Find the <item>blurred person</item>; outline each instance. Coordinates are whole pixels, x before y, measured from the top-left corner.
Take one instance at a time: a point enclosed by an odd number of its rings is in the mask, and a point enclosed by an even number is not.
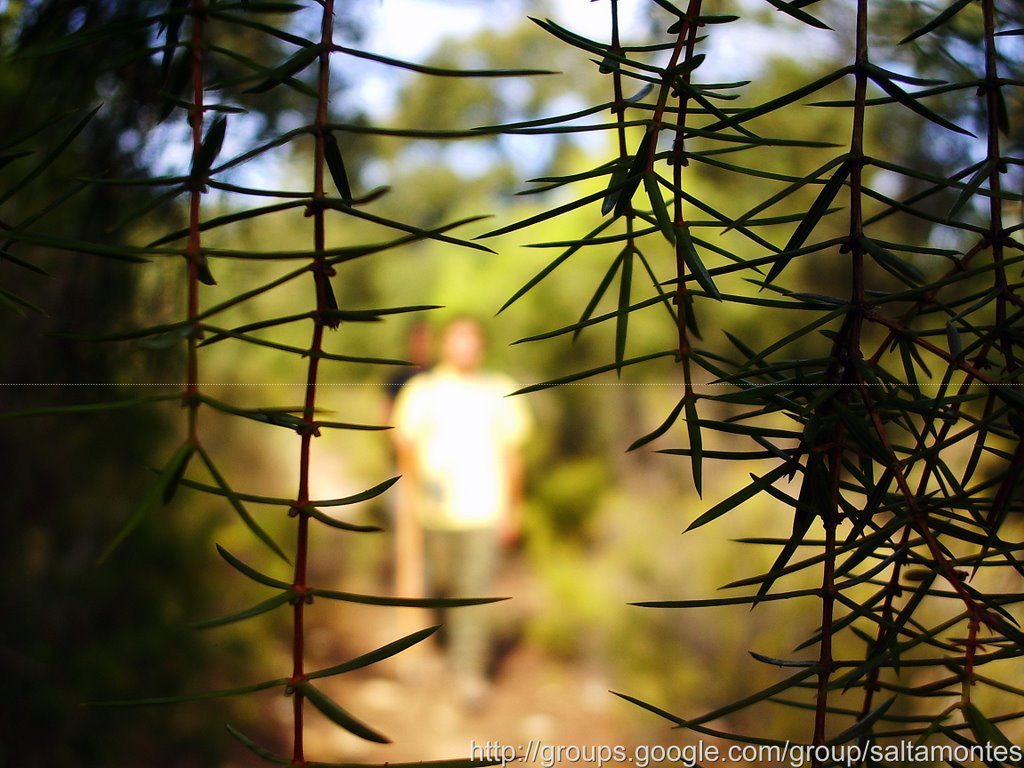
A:
[[[509,546],[518,541],[523,478],[521,449],[531,427],[531,418],[521,398],[508,396],[516,387],[510,377],[483,369],[486,343],[482,326],[474,318],[462,317],[449,324],[442,335],[439,363],[432,370],[412,378],[401,392],[395,405],[394,422],[399,465],[411,504],[401,511],[421,530],[424,555],[425,592],[431,596],[477,597],[490,596],[502,544]],[[490,685],[486,676],[493,638],[486,611],[472,606],[445,611],[449,662],[458,679],[460,693],[466,706],[477,709],[485,704]]]
[[[430,323],[420,319],[408,329],[405,340],[405,359],[412,365],[400,366],[385,382],[386,409],[385,424],[390,422],[395,401],[402,389],[413,377],[430,369],[434,361],[434,336]]]
[[[424,572],[422,530],[416,521],[412,508],[414,503],[407,485],[401,483],[391,491],[394,538],[393,549],[394,579],[396,594],[403,597],[424,597]],[[434,334],[431,325],[423,320],[418,320],[407,330],[405,357],[412,365],[400,367],[386,382],[384,423],[392,423],[396,400],[406,384],[416,376],[430,370],[434,362]],[[418,628],[418,623],[400,621],[401,634],[410,634]],[[407,652],[406,658],[413,662],[418,654]],[[396,439],[396,455],[399,447]]]

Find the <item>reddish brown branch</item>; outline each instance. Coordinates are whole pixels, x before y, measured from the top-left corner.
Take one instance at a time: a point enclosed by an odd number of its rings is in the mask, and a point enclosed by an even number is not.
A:
[[[309,428],[302,431],[300,449],[299,484],[295,507],[301,508],[310,502],[310,463],[313,438],[316,434],[315,421],[317,386],[325,326],[324,313],[328,309],[329,269],[325,256],[325,208],[322,204],[325,197],[325,147],[329,130],[330,53],[333,42],[334,1],[325,0],[322,20],[318,76],[317,105],[313,131],[315,140],[313,169],[314,181],[311,210],[314,242],[314,267],[313,271],[316,307],[307,373],[302,417]],[[299,595],[307,589],[309,534],[309,516],[300,513],[297,518],[296,554],[292,587]],[[304,626],[305,599],[298,599],[293,608],[292,679],[298,681],[305,679],[304,664],[305,645]],[[304,750],[304,695],[297,689],[293,695],[293,751],[291,764],[296,768],[306,765]]]
[[[203,187],[199,179],[193,178],[189,194],[189,220],[186,250],[187,276],[187,315],[191,331],[187,337],[186,384],[184,402],[188,410],[188,440],[194,443],[198,441],[197,426],[200,403],[198,396],[198,361],[197,346],[201,336],[200,326],[197,320],[199,313],[199,261],[201,257],[201,203]],[[192,147],[192,169],[196,168],[202,144],[202,131],[205,111],[204,100],[204,56],[205,0],[192,0],[190,10],[192,23],[190,48],[192,83],[192,104],[189,111]]]

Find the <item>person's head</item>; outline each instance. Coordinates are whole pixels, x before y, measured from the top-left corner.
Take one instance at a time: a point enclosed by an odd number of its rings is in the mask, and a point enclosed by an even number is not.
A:
[[[407,359],[421,368],[429,367],[433,358],[433,335],[430,324],[421,319],[409,328],[406,339],[406,351]]]
[[[441,357],[443,362],[460,372],[468,373],[478,370],[483,364],[485,353],[486,341],[483,329],[479,321],[471,317],[460,317],[449,323],[443,331],[441,346]]]

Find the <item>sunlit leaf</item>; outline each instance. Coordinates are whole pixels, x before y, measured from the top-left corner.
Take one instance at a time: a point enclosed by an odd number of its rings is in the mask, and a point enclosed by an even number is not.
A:
[[[307,700],[329,719],[354,735],[369,741],[379,743],[390,743],[390,739],[358,720],[309,682],[300,682],[295,686],[296,690],[306,696]]]
[[[441,627],[438,625],[415,632],[342,664],[319,670],[308,674],[308,679],[316,679],[334,676],[365,667],[391,657],[421,642],[434,634]]]
[[[247,510],[239,497],[228,484],[214,464],[211,457],[203,447],[199,446],[198,450],[201,458],[214,481],[232,507],[249,530],[275,554],[286,563],[290,561],[284,552],[268,533],[260,526]]]

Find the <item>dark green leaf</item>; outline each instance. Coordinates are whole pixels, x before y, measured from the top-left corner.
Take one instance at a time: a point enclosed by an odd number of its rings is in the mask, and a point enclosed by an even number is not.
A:
[[[932,31],[950,20],[964,8],[971,4],[972,0],[955,0],[951,5],[923,26],[901,40],[899,44],[905,44]]]
[[[341,152],[336,139],[332,133],[328,132],[324,137],[324,148],[325,158],[331,175],[341,199],[348,204],[352,204],[353,198]]]
[[[824,515],[830,504],[828,470],[820,453],[813,451],[808,454],[807,463],[803,476],[798,503],[794,505],[792,530],[789,541],[784,546],[769,570],[766,578],[758,590],[758,598],[766,596],[777,578],[786,567],[791,557],[799,546],[816,515]],[[808,437],[808,442],[813,446],[812,438]]]
[[[800,598],[820,598],[820,590],[816,588],[801,589],[761,596],[752,595],[723,598],[709,598],[682,600],[664,600],[635,602],[630,604],[639,607],[679,609],[749,605],[753,606],[761,602],[780,601],[787,601],[792,602]]]
[[[844,161],[826,183],[819,194],[794,232],[783,251],[790,252],[799,249],[817,226],[819,222],[829,209],[841,189],[849,174],[851,165],[849,161]],[[771,283],[778,277],[793,257],[780,255],[771,268],[765,280],[766,285]]]
[[[979,744],[990,745],[1001,745],[1005,747],[1012,747],[1013,743],[972,703],[966,702],[963,706],[964,716]]]
[[[819,29],[830,30],[830,27],[809,14],[799,9],[799,4],[782,0],[768,0],[769,4],[786,14],[808,25]]]
[[[977,138],[973,133],[960,127],[921,104],[919,95],[908,93],[896,84],[888,72],[870,63],[866,65],[869,77],[888,94],[904,106],[928,120],[947,129],[973,138]]]
[[[685,720],[664,710],[653,705],[631,696],[613,691],[611,691],[612,694],[632,703],[641,708],[651,712],[675,724],[680,727],[686,727],[687,724]]]
[[[101,107],[97,106],[82,117],[72,128],[32,169],[10,188],[0,195],[0,205],[4,204],[18,192],[40,176],[41,171],[51,165],[81,133],[96,115]]]
[[[695,247],[691,237],[689,225],[684,224],[675,228],[678,234],[678,238],[676,247],[681,250],[684,262],[699,285],[709,297],[721,302],[722,298],[713,279],[707,270]]]
[[[300,512],[309,516],[330,527],[348,531],[365,533],[368,532],[379,532],[382,530],[379,526],[371,525],[360,525],[347,522],[326,514],[315,507],[310,506],[300,508]]]
[[[175,494],[184,474],[187,469],[189,461],[196,451],[197,445],[192,442],[185,443],[185,451],[181,454],[181,458],[175,466],[162,492],[162,503],[165,505],[169,503]]]
[[[250,531],[273,552],[285,562],[289,563],[290,561],[284,552],[268,533],[264,530],[248,512],[239,497],[228,484],[214,464],[208,453],[200,445],[199,452],[206,467],[217,486],[228,500],[232,507]]]
[[[133,34],[150,26],[164,17],[162,16],[123,18],[112,20],[100,25],[89,25],[73,33],[62,37],[56,41],[33,45],[18,52],[17,59],[29,59],[38,58],[115,40],[121,42],[125,39],[130,39]]]
[[[182,484],[182,475],[195,448],[194,443],[186,442],[178,448],[115,536],[104,550],[98,559],[100,563],[104,562],[131,532],[138,527],[160,501],[167,502],[172,497],[177,485]]]
[[[694,487],[699,497],[702,496],[702,470],[703,462],[700,423],[696,408],[695,398],[686,396],[684,408],[685,412],[684,417],[688,434],[691,457],[691,468],[693,477]]]
[[[295,76],[316,60],[320,56],[321,48],[317,45],[302,48],[282,64],[271,70],[263,81],[245,91],[247,93],[262,93],[268,91]]]
[[[291,592],[283,592],[245,610],[229,615],[206,620],[188,625],[190,629],[209,629],[248,619],[275,609],[290,602],[292,598]]]
[[[862,248],[881,266],[888,271],[912,283],[919,284],[925,282],[925,276],[915,265],[908,261],[899,257],[870,238],[862,235],[857,238]]]
[[[382,63],[395,67],[433,76],[446,77],[466,77],[489,78],[524,77],[557,74],[554,70],[540,69],[454,69],[424,65],[418,63],[401,60],[361,50],[336,45],[331,49],[352,56]]]
[[[435,633],[441,627],[438,625],[415,632],[342,664],[312,672],[307,675],[308,679],[315,679],[333,676],[365,667],[391,657],[421,642]]]
[[[216,118],[206,134],[194,156],[191,173],[191,178],[195,181],[203,180],[208,176],[213,164],[221,150],[226,133],[227,121],[226,115]]]
[[[709,132],[719,131],[724,127],[735,126],[766,114],[774,112],[811,94],[823,89],[853,72],[855,67],[845,66],[789,93],[755,107],[740,111],[724,120],[707,127],[705,130]]]
[[[950,355],[955,359],[961,358],[963,349],[961,339],[958,331],[953,321],[951,320],[946,322],[946,332]]]
[[[47,316],[46,312],[36,304],[3,288],[0,288],[0,303],[2,303],[19,315],[25,317],[25,308],[43,316]]]
[[[15,411],[8,411],[0,413],[0,420],[14,418],[24,418],[50,415],[95,413],[111,411],[151,404],[157,402],[173,400],[179,400],[182,396],[178,393],[163,395],[155,395],[127,400],[120,400],[72,405],[56,406],[51,406]]]
[[[869,732],[873,725],[883,717],[896,700],[895,696],[887,699],[864,717],[856,722],[851,726],[828,740],[828,744],[842,744],[853,741],[854,739],[861,740],[864,734]]]
[[[16,266],[46,277],[52,277],[51,273],[31,262],[16,256],[6,250],[0,249],[0,260],[6,261]]]
[[[179,325],[170,327],[166,330],[161,331],[162,326],[146,329],[141,329],[134,334],[146,334],[141,336],[133,335],[131,331],[127,334],[120,334],[114,338],[108,337],[100,340],[123,340],[131,338],[137,338],[136,345],[141,348],[155,350],[166,350],[177,346],[192,335],[195,327],[193,323],[187,322]]]
[[[643,174],[643,182],[651,204],[653,213],[658,226],[668,243],[675,243],[675,236],[673,222],[670,215],[658,184],[658,177],[656,172],[652,171]]]
[[[616,208],[627,178],[629,173],[630,165],[626,158],[621,158],[615,165],[609,180],[606,190],[606,197],[602,203],[601,214],[606,215]],[[609,222],[605,222],[603,226],[607,226]]]
[[[114,707],[162,706],[182,703],[231,697],[253,693],[277,687],[284,687],[288,682],[287,678],[280,678],[246,686],[235,688],[180,695],[176,696],[110,701],[90,702],[89,706]]]
[[[441,609],[481,605],[504,601],[508,599],[504,597],[450,598],[406,598],[364,594],[314,588],[308,591],[313,596],[337,601],[368,605]]]
[[[180,29],[185,17],[187,8],[187,0],[170,0],[167,13],[163,22],[166,27],[165,40],[163,48],[163,55],[161,61],[161,80],[166,83],[171,69],[171,63],[178,46]]]
[[[701,515],[687,527],[687,531],[700,527],[714,520],[762,492],[767,487],[772,485],[790,472],[791,468],[786,465],[780,465],[762,477],[751,476],[752,482],[714,506]]]
[[[327,327],[332,329],[336,329],[340,326],[341,320],[339,316],[340,310],[337,299],[329,275],[322,274],[318,276],[318,283],[322,286],[324,306],[318,307],[323,311],[320,317],[322,323]]]
[[[371,728],[351,715],[309,682],[305,681],[296,684],[296,690],[304,695],[310,703],[329,719],[351,733],[366,740],[377,743],[390,743],[390,739]]]
[[[644,178],[650,156],[653,127],[648,126],[633,157],[624,179],[622,188],[618,194],[614,211],[614,216],[623,216],[631,210],[632,198]]]
[[[292,764],[290,759],[276,755],[262,747],[227,723],[226,728],[231,735],[248,749],[262,759],[266,761],[277,765],[288,766]]]
[[[752,658],[765,664],[773,666],[788,668],[818,668],[818,663],[812,660],[789,660],[770,657],[751,650],[748,652]]]
[[[217,285],[217,281],[213,276],[210,270],[208,261],[204,253],[200,253],[196,258],[196,270],[198,280],[203,284],[212,286]]]
[[[673,408],[661,425],[651,432],[633,442],[626,451],[632,451],[656,439],[665,433],[674,425],[683,409],[686,402],[686,398],[682,398]]]
[[[523,394],[552,387],[565,385],[603,373],[659,358],[676,357],[676,349],[653,353],[622,361],[621,365],[614,363],[600,366],[580,372],[558,377],[541,383],[528,386],[518,390],[513,394]]]
[[[237,570],[251,579],[259,583],[278,589],[283,590],[292,591],[292,587],[289,583],[267,576],[244,563],[217,543],[216,548],[221,557]]]
[[[618,311],[616,321],[615,352],[616,363],[620,363],[625,359],[628,331],[630,298],[632,279],[633,255],[632,250],[627,246],[622,255],[622,266],[618,300]]]
[[[1010,132],[1009,113],[1007,107],[1004,91],[1001,87],[997,92],[996,97],[996,110],[997,108],[996,121],[999,129],[1005,136],[1010,137]]]
[[[980,164],[977,170],[963,188],[952,206],[946,216],[946,222],[953,221],[956,215],[974,196],[978,194],[984,181],[989,177],[992,169],[992,163],[986,160]]]
[[[625,257],[625,251],[620,251],[607,270],[584,309],[573,333],[573,341],[577,339],[584,328],[591,324],[591,318],[599,303],[606,293]],[[617,364],[621,364],[621,360],[617,360]]]

